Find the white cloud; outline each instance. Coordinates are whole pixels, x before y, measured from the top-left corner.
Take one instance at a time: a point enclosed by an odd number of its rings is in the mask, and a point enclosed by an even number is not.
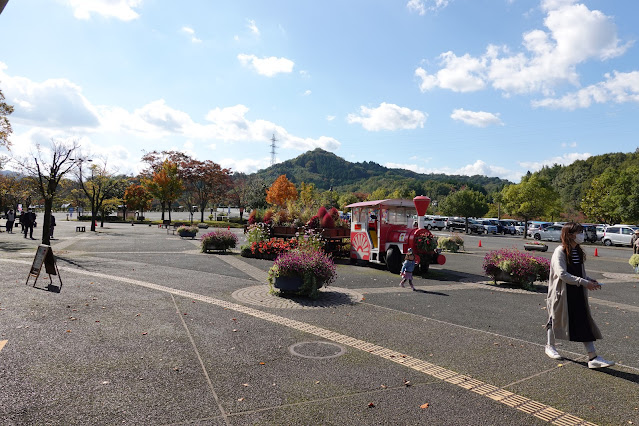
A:
[[[312,91],[310,90],[306,90],[303,94],[303,96],[308,96],[312,94]]]
[[[577,142],[573,142],[575,141],[568,143],[562,143],[561,146],[563,148],[568,148],[568,147],[572,148],[576,148],[577,146]]]
[[[17,123],[22,123],[35,126],[60,128],[95,127],[99,126],[99,117],[96,109],[84,96],[80,87],[66,79],[48,79],[41,83],[34,82],[24,77],[11,76],[5,73],[7,66],[0,61],[0,80],[3,84],[3,92],[8,102],[15,107],[11,119]]]
[[[327,115],[326,118],[327,121],[331,121],[335,120],[336,116],[332,115]]]
[[[423,128],[428,115],[418,110],[413,110],[393,104],[381,103],[379,107],[375,108],[370,108],[363,106],[360,107],[360,114],[348,114],[347,121],[352,124],[355,123],[360,123],[364,129],[371,131],[390,130],[413,129],[419,127]]]
[[[449,5],[449,0],[409,0],[406,5],[409,11],[418,13],[420,15],[425,15],[429,11],[435,11],[445,7]]]
[[[195,43],[199,43],[203,41],[195,35],[195,31],[192,28],[185,26],[186,27],[182,27],[182,31],[191,36],[191,42]]]
[[[243,66],[251,67],[261,75],[271,77],[279,73],[288,73],[292,72],[294,66],[294,62],[286,58],[269,57],[259,58],[254,55],[242,54],[238,54],[237,57],[240,62]]]
[[[260,31],[258,27],[256,25],[255,20],[249,19],[247,21],[247,26],[252,33],[257,36],[261,35],[260,34]]]
[[[605,74],[605,81],[583,88],[575,92],[567,94],[560,98],[547,98],[532,102],[533,107],[544,107],[573,110],[579,108],[586,108],[590,107],[592,103],[602,103],[613,102],[618,103],[639,102],[639,71],[635,71],[627,73],[620,73],[614,70],[613,74]]]
[[[410,170],[419,173],[427,174],[431,173],[453,175],[462,175],[469,176],[480,175],[492,177],[498,177],[515,182],[519,181],[523,173],[520,171],[511,170],[503,167],[490,165],[481,160],[477,160],[476,162],[456,169],[448,167],[432,168],[425,167],[414,164],[388,163],[383,165],[390,168],[400,168]]]
[[[141,5],[142,0],[67,0],[68,5],[72,7],[74,11],[74,16],[78,19],[89,20],[92,13],[108,18],[114,18],[125,21],[137,19],[139,15],[134,9]]]
[[[420,67],[415,71],[415,75],[421,78],[420,91],[424,92],[436,87],[447,89],[457,92],[469,92],[483,89],[486,85],[485,79],[486,67],[486,58],[474,58],[467,54],[460,57],[449,51],[441,54],[440,58],[444,68],[440,69],[435,75],[429,75],[424,69]]]
[[[467,54],[460,57],[451,52],[446,52],[439,56],[444,67],[434,74],[430,74],[420,66],[414,74],[421,79],[419,85],[422,92],[438,87],[460,92],[465,92],[481,90],[489,84],[506,94],[540,92],[551,96],[555,87],[562,83],[579,84],[578,65],[591,60],[603,61],[623,54],[631,44],[621,45],[613,19],[596,10],[590,10],[584,5],[568,0],[545,0],[542,4],[542,9],[547,13],[544,23],[546,30],[536,29],[522,35],[524,51],[517,53],[511,53],[508,47],[489,45],[483,55],[474,57]]]
[[[534,172],[535,171],[539,170],[544,166],[552,166],[555,164],[566,166],[578,160],[585,160],[592,156],[590,153],[570,153],[560,156],[552,157],[548,159],[540,161],[524,162],[519,162],[520,166]]]
[[[502,121],[499,117],[500,114],[495,114],[487,112],[481,111],[470,111],[462,109],[455,109],[451,115],[451,118],[455,120],[461,121],[467,124],[478,127],[486,127],[490,125],[503,125]]]
[[[260,159],[256,159],[244,158],[239,160],[227,158],[220,160],[219,163],[223,168],[229,168],[235,171],[246,173],[253,173],[261,169],[266,168],[270,166],[270,157],[264,157]]]

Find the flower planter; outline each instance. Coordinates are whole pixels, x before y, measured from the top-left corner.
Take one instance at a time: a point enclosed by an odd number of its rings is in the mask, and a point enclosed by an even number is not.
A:
[[[224,252],[227,250],[227,246],[224,244],[206,244],[203,251],[205,252],[214,251],[220,251]]]
[[[527,251],[538,251],[545,252],[548,250],[548,246],[545,244],[528,244],[524,243],[524,249]]]
[[[303,279],[299,276],[280,276],[274,278],[273,286],[283,292],[295,292],[299,291],[303,284]]]
[[[195,237],[197,233],[193,232],[182,232],[178,234],[180,235],[179,236],[183,238],[186,237],[195,238]]]

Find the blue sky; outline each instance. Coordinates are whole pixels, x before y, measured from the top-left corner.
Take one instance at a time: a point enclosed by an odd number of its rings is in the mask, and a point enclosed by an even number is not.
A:
[[[633,152],[639,145],[639,26],[639,1],[511,0],[277,1],[43,0],[10,0],[0,17],[0,27],[5,41],[0,51],[0,88],[16,110],[10,118],[14,128],[12,154],[25,157],[37,143],[45,145],[52,139],[76,139],[85,154],[107,159],[109,167],[122,173],[138,173],[143,150],[181,150],[201,160],[209,159],[233,170],[250,173],[270,165],[270,137],[276,134],[278,163],[320,146],[352,162],[370,161],[420,172],[497,176],[517,182],[524,173],[555,163],[564,164],[607,152]]]

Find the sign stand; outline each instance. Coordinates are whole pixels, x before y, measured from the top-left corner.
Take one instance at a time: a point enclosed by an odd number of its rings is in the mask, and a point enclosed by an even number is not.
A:
[[[25,284],[28,284],[31,277],[35,277],[33,287],[35,287],[43,265],[45,265],[45,270],[49,275],[50,282],[47,288],[52,291],[60,292],[62,286],[62,282],[57,265],[57,264],[50,245],[40,244],[38,247],[34,260]],[[53,285],[53,281],[50,275],[57,275],[60,282],[60,286],[56,288]]]

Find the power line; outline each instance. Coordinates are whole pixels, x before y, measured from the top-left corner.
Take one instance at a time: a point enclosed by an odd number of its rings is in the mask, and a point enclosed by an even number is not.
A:
[[[273,166],[276,162],[276,143],[278,140],[276,139],[274,133],[271,139],[271,160],[270,165]]]

